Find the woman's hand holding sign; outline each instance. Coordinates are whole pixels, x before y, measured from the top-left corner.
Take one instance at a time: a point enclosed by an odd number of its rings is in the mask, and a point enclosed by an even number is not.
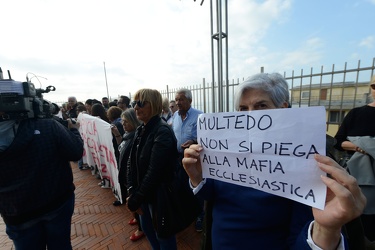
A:
[[[288,83],[277,73],[270,74],[262,73],[248,78],[236,88],[235,107],[237,111],[251,111],[251,114],[209,114],[201,115],[198,132],[201,145],[192,145],[184,151],[183,165],[193,187],[198,187],[193,191],[198,193],[204,198],[212,200],[217,222],[211,236],[213,249],[232,248],[241,248],[250,241],[254,249],[305,249],[309,247],[315,249],[344,249],[344,244],[340,244],[342,226],[361,215],[366,201],[355,179],[330,158],[319,154],[325,151],[323,140],[325,136],[325,109],[311,107],[307,110],[297,109],[288,109],[273,111],[269,109],[280,109],[288,107],[289,101]],[[305,131],[316,131],[315,135],[304,140],[294,132],[294,125],[306,120],[299,117],[307,114],[315,123],[306,123],[311,129]],[[283,211],[290,216],[290,221],[284,221],[285,216],[268,219],[270,205],[274,211]],[[223,225],[221,220],[230,219],[230,224]],[[202,182],[205,176],[211,177],[210,181]],[[256,134],[252,134],[252,128],[260,129]],[[259,121],[257,126],[248,122]],[[281,232],[275,232],[274,228],[279,228]],[[265,116],[270,118],[266,124]],[[267,134],[259,137],[262,132]],[[298,116],[298,121],[292,120]],[[281,229],[280,224],[286,224]],[[268,138],[267,142],[261,138]],[[312,210],[305,205],[312,206]],[[215,218],[211,223],[215,225]],[[242,191],[240,196],[235,195]]]
[[[355,178],[349,175],[345,170],[329,157],[321,155],[315,155],[315,159],[318,163],[318,167],[325,172],[332,178],[322,176],[322,180],[328,188],[325,209],[321,210],[316,208],[312,208],[314,219],[314,224],[312,232],[312,239],[316,245],[324,249],[335,249],[340,241],[340,234],[342,226],[361,215],[366,203],[366,199],[360,189]],[[200,160],[200,153],[203,148],[199,145],[191,145],[189,148],[185,149],[184,154],[183,165],[190,179],[192,185],[196,188],[203,179],[202,172],[202,168]]]
[[[335,249],[340,238],[341,227],[350,221],[360,216],[361,215],[366,203],[366,199],[359,187],[354,177],[349,175],[345,170],[329,157],[318,155],[314,155],[320,169],[330,175],[331,178],[322,175],[322,181],[326,184],[328,188],[327,192],[326,205],[324,210],[313,208],[313,214],[315,221],[312,236],[313,241],[319,246],[324,249]]]

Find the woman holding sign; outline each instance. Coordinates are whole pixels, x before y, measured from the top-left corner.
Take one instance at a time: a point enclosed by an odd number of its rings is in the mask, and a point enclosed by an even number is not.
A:
[[[291,200],[263,192],[255,189],[232,184],[211,179],[203,179],[200,158],[200,154],[203,148],[199,145],[193,145],[184,151],[183,165],[190,178],[191,185],[195,193],[201,196],[213,204],[212,213],[212,249],[345,249],[344,242],[340,233],[342,226],[360,215],[365,205],[366,201],[357,184],[355,178],[349,175],[338,165],[328,157],[316,155],[317,166],[332,177],[321,176],[322,180],[328,189],[326,202],[324,210],[309,207]],[[281,75],[276,73],[266,74],[261,73],[249,78],[239,85],[235,97],[235,106],[238,111],[249,111],[282,108],[288,108],[289,98],[288,85]]]

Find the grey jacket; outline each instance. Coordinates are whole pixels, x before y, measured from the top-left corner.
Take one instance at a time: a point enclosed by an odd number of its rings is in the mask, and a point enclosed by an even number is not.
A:
[[[375,214],[375,150],[375,137],[367,136],[360,136],[354,137],[347,137],[350,141],[362,149],[366,151],[367,154],[363,154],[358,152],[354,153],[353,155],[347,163],[348,169],[351,175],[357,179],[358,184],[363,192],[367,199],[367,204],[364,210],[364,214]]]

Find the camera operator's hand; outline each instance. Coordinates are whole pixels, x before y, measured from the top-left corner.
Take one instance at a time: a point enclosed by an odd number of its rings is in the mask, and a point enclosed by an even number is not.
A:
[[[71,119],[67,119],[68,123],[68,128],[71,129],[69,128],[74,128],[78,130],[80,126],[79,122],[76,121]]]

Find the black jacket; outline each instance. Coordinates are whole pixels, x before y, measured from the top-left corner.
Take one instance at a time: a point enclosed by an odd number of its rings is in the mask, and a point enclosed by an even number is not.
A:
[[[177,141],[173,131],[169,125],[167,125],[158,115],[151,118],[151,119],[145,126],[144,124],[137,128],[137,129],[131,151],[128,169],[128,183],[130,196],[128,202],[128,206],[131,211],[136,211],[144,202],[153,203],[156,198],[156,191],[161,183],[170,182],[173,178],[178,156],[177,149]]]
[[[18,131],[12,143],[5,151],[0,153],[0,212],[6,224],[19,224],[35,218],[56,209],[72,196],[75,188],[73,182],[73,177],[70,165],[70,161],[77,161],[82,157],[83,151],[83,142],[77,129],[68,129],[53,119],[28,119],[22,121],[19,126]]]

